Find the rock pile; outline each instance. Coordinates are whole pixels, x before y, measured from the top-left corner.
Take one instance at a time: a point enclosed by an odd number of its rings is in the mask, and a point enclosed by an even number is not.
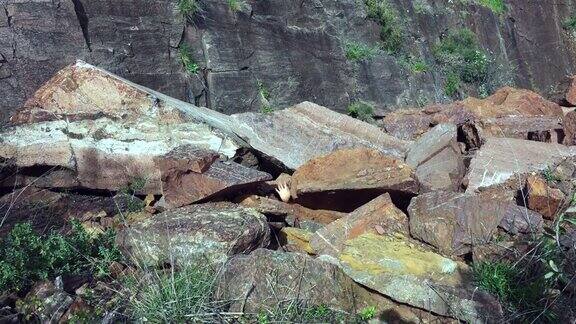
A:
[[[391,113],[381,121],[381,129],[308,102],[268,114],[246,113],[228,116],[176,100],[129,82],[81,61],[64,69],[38,91],[12,118],[13,126],[0,133],[0,192],[7,192],[0,200],[15,206],[17,195],[67,206],[64,218],[77,218],[96,227],[119,227],[118,243],[126,255],[148,265],[206,263],[221,267],[216,295],[225,300],[234,300],[230,311],[254,311],[273,306],[274,302],[298,298],[349,312],[374,304],[383,315],[392,310],[404,320],[491,322],[501,321],[502,309],[495,297],[477,289],[468,260],[487,257],[480,252],[502,234],[510,244],[525,235],[535,235],[571,206],[576,168],[576,148],[562,136],[576,133],[569,113],[565,116],[560,106],[526,90],[504,88],[486,99],[471,98],[452,104]],[[8,227],[25,216],[26,206],[20,205],[16,214],[1,206]],[[274,191],[282,183],[290,188],[283,202]],[[62,304],[70,305],[73,299],[65,294]]]

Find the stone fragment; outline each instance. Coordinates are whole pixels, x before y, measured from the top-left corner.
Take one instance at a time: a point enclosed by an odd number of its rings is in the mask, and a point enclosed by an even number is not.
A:
[[[310,238],[312,233],[305,230],[293,227],[284,227],[280,233],[280,237],[282,246],[286,251],[295,252],[304,252],[310,254],[314,254],[314,251],[310,244]]]
[[[58,323],[60,319],[68,309],[73,302],[72,297],[57,285],[51,282],[38,282],[26,296],[17,306],[19,312],[25,314],[26,318],[35,319],[42,323]]]
[[[528,196],[528,208],[537,212],[549,220],[554,220],[556,216],[566,199],[564,193],[560,190],[555,188],[551,188],[542,177],[535,175],[531,175],[527,177],[526,186],[526,192]]]
[[[168,263],[180,264],[194,262],[222,263],[231,255],[241,253],[248,253],[256,248],[268,246],[270,230],[265,216],[252,209],[229,203],[207,203],[209,204],[193,205],[164,212],[142,220],[119,232],[117,239],[119,246],[127,257],[144,264],[153,265]]]

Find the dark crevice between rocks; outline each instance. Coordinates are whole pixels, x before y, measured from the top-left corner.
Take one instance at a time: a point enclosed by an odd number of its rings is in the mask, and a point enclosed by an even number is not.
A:
[[[290,174],[294,171],[287,167],[280,161],[274,158],[254,149],[250,148],[240,148],[232,160],[244,166],[268,173],[275,179],[282,173]]]
[[[72,0],[77,18],[80,25],[85,42],[87,47],[90,52],[92,52],[90,39],[88,25],[89,27],[89,19],[85,11],[84,6],[80,0]]]
[[[366,189],[360,190],[343,190],[303,194],[299,195],[295,202],[300,205],[311,209],[320,210],[332,210],[346,213],[350,213],[386,192],[390,194],[392,201],[396,207],[406,213],[411,200],[415,196],[404,192],[389,190]]]

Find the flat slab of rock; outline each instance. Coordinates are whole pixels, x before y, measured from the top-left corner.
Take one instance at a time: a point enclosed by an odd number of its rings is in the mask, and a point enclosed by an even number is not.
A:
[[[394,205],[388,193],[378,197],[346,216],[335,221],[312,234],[310,238],[310,244],[316,254],[328,255],[336,257],[341,253],[346,241],[352,239],[365,233],[388,234],[400,233],[404,235],[409,235],[408,217]]]
[[[442,315],[454,317],[463,321],[472,323],[481,322],[496,322],[502,317],[502,311],[498,302],[489,295],[475,289],[471,283],[470,270],[465,264],[448,259],[440,255],[423,249],[398,238],[394,238],[368,233],[346,242],[344,251],[339,257],[340,265],[344,272],[357,282],[399,302],[424,309]]]
[[[334,191],[364,190],[369,189],[384,191],[396,191],[414,194],[418,192],[418,184],[414,177],[414,170],[401,160],[385,155],[378,151],[370,149],[342,149],[330,154],[312,159],[296,170],[291,179],[291,187],[292,197],[298,197],[305,194]]]
[[[488,138],[486,142],[478,152],[471,162],[468,173],[466,176],[468,184],[466,192],[473,192],[483,188],[505,184],[506,182],[519,183],[517,190],[522,187],[524,182],[519,178],[533,172],[541,172],[547,168],[557,164],[566,158],[576,156],[576,147],[567,147],[560,144],[548,143],[506,138]]]
[[[326,108],[309,102],[304,102],[295,106],[268,114],[254,113],[247,113],[232,115],[231,118],[235,124],[234,128],[236,134],[244,139],[255,149],[282,162],[287,168],[296,169],[315,157],[327,154],[339,149],[363,147],[373,149],[390,156],[403,159],[407,148],[408,142],[397,139],[383,132],[377,127],[342,114],[337,113]]]
[[[565,194],[560,190],[556,188],[551,188],[541,176],[535,175],[529,175],[526,182],[526,192],[528,196],[528,208],[537,212],[547,219],[554,220],[556,216],[566,199]]]
[[[248,253],[257,248],[267,246],[270,239],[270,231],[266,217],[253,209],[229,203],[207,203],[209,204],[193,205],[164,212],[147,219],[142,220],[119,232],[117,238],[119,246],[127,256],[145,264],[152,265],[175,262],[177,264],[193,262],[207,262],[222,263],[231,255],[242,253]]]
[[[510,202],[499,201],[488,195],[471,195],[463,193],[443,192],[431,192],[417,196],[412,200],[408,209],[410,224],[410,232],[412,236],[435,247],[442,253],[449,255],[460,255],[470,252],[471,246],[489,243],[500,224],[511,233],[526,232],[538,232],[542,225],[542,219],[525,209]]]

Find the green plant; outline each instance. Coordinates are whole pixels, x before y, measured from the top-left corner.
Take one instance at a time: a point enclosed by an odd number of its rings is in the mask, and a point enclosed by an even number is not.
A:
[[[350,116],[366,122],[372,122],[373,120],[374,109],[373,108],[370,104],[363,101],[356,101],[358,102],[351,103],[348,107],[348,115]]]
[[[92,238],[77,221],[73,221],[70,233],[66,236],[57,233],[41,236],[34,232],[31,225],[27,223],[17,224],[0,243],[0,292],[8,290],[18,291],[27,287],[37,280],[42,280],[66,274],[75,274],[87,271],[93,272],[97,275],[106,275],[108,266],[111,262],[121,260],[121,255],[114,243],[115,234],[110,231]]]
[[[271,96],[269,89],[259,80],[258,79],[257,83],[259,94],[260,95],[262,99],[269,100]]]
[[[179,50],[180,60],[186,71],[191,74],[196,74],[199,70],[200,69],[198,64],[196,63],[192,57],[191,51],[188,45],[184,43],[182,45],[181,43]]]
[[[377,311],[375,306],[370,306],[362,309],[358,314],[359,318],[364,321],[367,321],[373,319],[376,315],[376,313]]]
[[[134,320],[156,323],[170,323],[203,322],[211,319],[215,305],[211,300],[215,277],[214,271],[193,265],[186,265],[179,269],[157,270],[148,270],[141,276],[126,279],[124,286],[131,295],[128,300],[128,311]]]
[[[413,74],[417,74],[427,72],[429,68],[428,64],[421,58],[416,58],[410,55],[405,55],[407,56],[402,57],[399,62],[405,68],[410,70]]]
[[[142,211],[145,207],[145,203],[137,197],[137,194],[142,192],[147,182],[147,179],[140,177],[136,177],[125,187],[121,188],[119,191],[122,202],[125,207],[122,211],[127,213],[136,212]]]
[[[570,16],[564,20],[563,24],[563,28],[568,31],[572,31],[576,30],[576,15],[572,15]]]
[[[548,167],[542,171],[542,175],[546,181],[546,182],[550,183],[557,182],[563,180],[549,167]]]
[[[227,0],[228,5],[231,11],[233,12],[237,12],[241,10],[242,8],[246,6],[246,4],[244,0]]]
[[[509,300],[516,275],[517,271],[511,264],[503,262],[489,262],[484,262],[474,266],[473,270],[477,285],[487,291],[495,295],[500,299],[505,301]]]
[[[367,8],[367,16],[380,24],[380,36],[382,43],[382,47],[387,51],[391,53],[396,53],[400,51],[405,38],[404,31],[400,20],[398,11],[392,6],[388,0],[364,0]]]
[[[460,88],[460,77],[455,73],[449,73],[446,78],[444,86],[444,91],[447,96],[451,97],[455,96],[458,92]]]
[[[349,42],[345,44],[346,58],[352,61],[359,61],[367,59],[374,57],[377,51],[377,47],[371,47],[365,44],[356,42]]]
[[[476,0],[477,3],[483,6],[488,8],[493,12],[497,14],[503,14],[506,10],[505,0]]]
[[[194,15],[199,9],[198,4],[196,0],[178,0],[178,9],[181,14],[185,17],[190,17]]]
[[[475,34],[470,29],[459,29],[450,33],[433,46],[433,53],[438,63],[442,65],[449,73],[457,74],[462,81],[469,83],[475,82],[479,83],[483,81],[487,75],[488,67],[490,61],[486,52],[479,47]]]

